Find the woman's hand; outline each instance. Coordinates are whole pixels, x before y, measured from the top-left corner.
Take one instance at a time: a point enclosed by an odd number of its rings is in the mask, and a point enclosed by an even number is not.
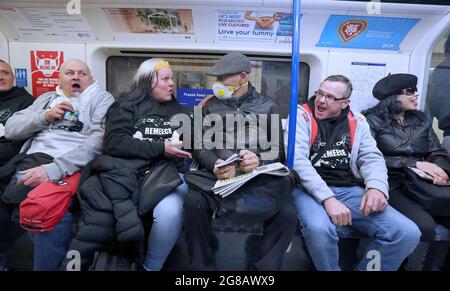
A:
[[[192,158],[192,157],[191,153],[184,151],[180,149],[182,145],[182,141],[165,141],[164,145],[165,147],[165,155],[168,157],[188,158]]]
[[[419,161],[417,162],[416,163],[416,167],[421,170],[427,173],[433,177],[433,183],[437,185],[446,185],[448,178],[448,176],[444,170],[435,164],[428,162],[423,162]]]

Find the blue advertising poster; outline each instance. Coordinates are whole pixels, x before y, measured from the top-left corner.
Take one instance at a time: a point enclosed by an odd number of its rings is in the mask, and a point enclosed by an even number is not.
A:
[[[279,36],[292,36],[292,14],[284,13],[279,22],[278,30],[276,35]]]
[[[197,105],[200,101],[208,95],[212,95],[213,91],[210,89],[203,89],[183,88],[178,88],[177,91],[177,98],[179,102],[182,106],[188,107],[192,107]]]
[[[26,87],[28,86],[27,81],[27,69],[25,68],[16,68],[15,70],[16,86],[19,87]]]
[[[319,41],[316,46],[321,47],[349,48],[364,49],[393,50],[398,50],[401,43],[410,30],[417,24],[420,19],[414,18],[396,18],[386,17],[364,16],[355,16],[331,15],[328,20],[322,33]]]

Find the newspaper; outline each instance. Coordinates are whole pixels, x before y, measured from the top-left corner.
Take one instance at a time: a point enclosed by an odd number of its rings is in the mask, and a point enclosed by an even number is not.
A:
[[[243,160],[239,154],[234,154],[224,161],[220,163],[215,165],[215,168],[218,168],[223,167],[227,165],[235,163],[237,161],[241,161]]]
[[[277,162],[277,163],[268,164],[257,168],[251,172],[247,173],[228,179],[222,180],[218,180],[212,190],[215,194],[220,196],[223,198],[231,194],[240,187],[248,181],[257,176],[261,174],[268,174],[278,176],[287,176],[290,172],[288,168],[281,163]]]

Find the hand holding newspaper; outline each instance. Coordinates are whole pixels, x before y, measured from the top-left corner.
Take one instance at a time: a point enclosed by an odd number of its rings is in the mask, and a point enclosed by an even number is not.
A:
[[[231,194],[240,187],[247,182],[253,178],[261,174],[268,174],[278,176],[287,176],[290,172],[288,168],[280,163],[275,163],[264,165],[257,168],[251,172],[240,175],[229,179],[223,180],[218,180],[212,190],[213,190],[214,194],[221,196],[223,198]]]
[[[219,168],[223,167],[227,165],[234,164],[232,163],[238,162],[243,160],[239,154],[234,154],[224,161],[220,163],[215,165],[215,168]]]

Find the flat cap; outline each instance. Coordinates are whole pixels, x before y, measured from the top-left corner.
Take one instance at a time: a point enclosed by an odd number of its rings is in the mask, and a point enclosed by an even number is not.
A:
[[[380,100],[384,99],[390,96],[400,92],[404,89],[413,87],[417,86],[417,82],[418,80],[416,76],[411,74],[405,74],[401,73],[399,74],[391,74],[379,80],[375,85],[372,91],[373,96],[377,99]]]
[[[232,74],[237,74],[242,72],[251,73],[251,66],[250,59],[244,55],[236,52],[232,52],[227,54],[220,58],[212,68],[210,68],[207,74],[214,76],[220,76]]]

